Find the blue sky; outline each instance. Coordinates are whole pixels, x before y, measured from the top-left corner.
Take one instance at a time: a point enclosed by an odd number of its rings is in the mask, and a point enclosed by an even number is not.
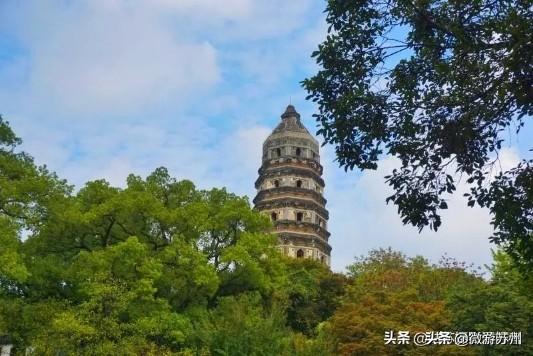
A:
[[[317,69],[309,55],[325,36],[324,2],[319,0],[112,0],[70,1],[66,0],[16,1],[5,0],[0,3],[0,111],[24,141],[24,149],[34,156],[39,164],[44,164],[79,187],[87,180],[105,178],[115,185],[123,185],[129,173],[145,175],[160,166],[166,166],[175,177],[190,179],[201,188],[226,187],[233,192],[253,198],[262,142],[276,124],[290,99],[312,133],[316,130],[312,115],[316,107],[305,101],[306,94],[298,83]],[[416,229],[402,225],[394,207],[385,205],[384,200],[389,191],[382,177],[397,164],[391,159],[384,159],[376,173],[346,173],[335,165],[332,147],[323,147],[322,152],[330,221],[333,269],[341,270],[357,255],[366,254],[370,248],[391,246],[410,255],[421,254],[435,262],[445,253],[464,261],[482,264],[490,262],[490,246],[487,239],[491,232],[488,215],[484,210],[467,208],[459,195],[451,199],[440,231],[418,234]],[[511,167],[525,153],[527,140],[524,135],[519,142],[515,138],[501,153],[502,167]]]

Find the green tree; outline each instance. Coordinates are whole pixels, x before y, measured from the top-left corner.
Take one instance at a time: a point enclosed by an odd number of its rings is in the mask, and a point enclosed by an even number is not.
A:
[[[239,300],[244,311],[251,310],[261,321],[273,320],[268,335],[277,335],[283,330],[286,344],[292,335],[285,325],[283,310],[286,286],[288,282],[286,264],[276,247],[276,238],[268,233],[270,226],[269,220],[252,210],[247,199],[236,196],[223,189],[197,190],[191,181],[178,181],[170,176],[165,168],[157,169],[145,179],[130,174],[125,188],[113,187],[104,180],[90,181],[77,192],[44,168],[35,166],[29,154],[14,151],[20,142],[5,121],[0,121],[1,146],[0,155],[0,263],[0,336],[9,335],[17,353],[24,353],[25,347],[33,347],[38,354],[141,354],[152,355],[203,352],[217,352],[211,347],[213,339],[230,340],[236,335],[223,326],[231,308],[222,308],[231,300]],[[204,329],[191,321],[203,315],[212,327],[207,329],[207,338],[200,338]],[[257,333],[250,347],[256,351],[264,347]]]
[[[22,260],[21,249],[21,231],[35,231],[42,225],[47,216],[50,202],[71,190],[64,182],[59,180],[55,175],[48,172],[45,167],[37,167],[30,156],[23,152],[18,152],[17,147],[22,142],[11,129],[8,123],[0,115],[0,247],[0,295],[8,289],[14,289],[13,282],[23,282],[28,276],[28,272]]]
[[[30,319],[38,320],[41,316],[46,314],[46,308],[38,315],[33,316],[25,312],[25,303],[20,299],[26,282],[31,278],[32,274],[27,264],[22,239],[23,235],[34,233],[44,225],[50,213],[50,205],[56,200],[69,193],[71,188],[44,167],[37,167],[29,155],[18,150],[21,141],[11,129],[8,123],[0,115],[0,337],[7,333],[13,342],[18,342],[27,334],[31,332]],[[16,319],[19,323],[20,329],[12,324]]]
[[[31,345],[39,354],[158,354],[185,352],[191,345],[196,346],[191,317],[200,311],[207,315],[219,305],[224,296],[235,297],[244,293],[254,293],[260,296],[263,304],[272,306],[283,300],[283,291],[287,282],[285,264],[275,246],[276,238],[266,232],[270,227],[268,220],[251,209],[248,200],[219,189],[200,191],[189,181],[177,181],[163,168],[157,169],[145,179],[130,174],[125,189],[114,187],[103,180],[89,182],[73,195],[71,188],[44,167],[36,167],[28,153],[16,151],[20,142],[7,123],[0,118],[0,262],[0,336],[9,335],[18,354]]]
[[[247,200],[221,190],[197,191],[191,182],[173,180],[162,167],[144,180],[130,175],[126,189],[113,188],[105,181],[88,182],[76,195],[67,197],[53,206],[46,224],[26,241],[23,246],[31,276],[21,289],[29,307],[48,299],[66,303],[69,308],[33,327],[41,333],[25,333],[22,325],[19,332],[23,345],[33,345],[44,353],[64,352],[83,354],[97,350],[101,354],[123,351],[133,354],[145,349],[151,352],[177,352],[195,344],[189,314],[215,307],[222,296],[253,292],[259,293],[266,303],[273,304],[285,279],[285,266],[275,246],[275,237],[267,234],[268,220],[252,210]],[[61,341],[54,345],[46,344],[51,339]],[[71,330],[68,325],[77,326]]]
[[[219,298],[216,307],[209,311],[196,322],[199,339],[199,345],[207,349],[211,355],[278,355],[282,354],[290,337],[290,330],[286,327],[283,310],[279,306],[265,307],[259,293],[243,293],[236,296],[227,296]]]
[[[74,290],[73,297],[69,300],[68,307],[54,315],[46,328],[42,328],[38,334],[30,341],[37,353],[54,355],[61,352],[69,354],[125,354],[138,355],[140,350],[161,351],[180,348],[191,331],[190,322],[187,317],[172,311],[167,299],[158,296],[155,284],[162,277],[163,265],[150,254],[148,247],[133,236],[124,241],[102,250],[90,252],[84,251],[77,255],[67,272],[68,278],[65,282],[71,285]]]
[[[9,218],[20,226],[30,230],[36,230],[47,217],[48,205],[60,196],[68,193],[71,189],[64,180],[59,180],[55,174],[49,172],[45,166],[37,167],[30,156],[24,152],[19,152],[17,148],[22,142],[11,129],[8,123],[0,115],[0,216]]]
[[[23,282],[28,276],[28,272],[21,255],[20,252],[21,243],[18,236],[16,224],[5,217],[0,216],[0,245],[2,248],[0,251],[0,287],[5,293],[9,288],[12,282]]]
[[[346,276],[336,273],[331,272],[327,267],[317,261],[303,259],[288,259],[289,283],[286,290],[288,294],[287,321],[289,326],[294,330],[309,336],[315,336],[319,325],[331,317],[337,308],[341,298],[344,293],[347,280]]]
[[[530,275],[523,276],[508,255],[500,251],[493,254],[494,258],[494,263],[491,269],[492,277],[489,283],[468,285],[454,292],[448,300],[448,308],[452,313],[454,327],[458,330],[468,331],[517,332],[522,332],[522,345],[487,345],[479,346],[479,352],[484,355],[529,355],[533,353],[533,344],[530,339],[533,334],[533,303],[530,296],[533,291],[533,281]]]
[[[533,267],[533,244],[531,238],[533,227],[533,160],[524,160],[512,170],[499,175],[489,183],[493,169],[497,168],[498,154],[507,130],[519,130],[533,113],[533,14],[528,0],[443,0],[348,1],[329,0],[327,10],[328,36],[313,55],[321,68],[316,75],[302,82],[310,97],[318,106],[319,131],[327,143],[335,144],[337,160],[346,169],[376,169],[380,158],[387,155],[398,158],[401,166],[385,178],[395,193],[386,199],[396,204],[403,221],[421,229],[426,226],[436,230],[441,225],[440,210],[447,208],[446,197],[455,191],[458,177],[465,177],[471,188],[468,204],[488,207],[493,217],[492,223],[496,231],[491,240],[500,245],[525,267]]]

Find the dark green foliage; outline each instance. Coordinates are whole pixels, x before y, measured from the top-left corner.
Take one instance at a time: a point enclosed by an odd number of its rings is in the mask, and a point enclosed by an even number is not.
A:
[[[318,133],[335,146],[338,162],[346,169],[376,169],[380,158],[388,154],[399,159],[401,166],[385,177],[395,193],[386,199],[396,204],[404,223],[436,230],[441,225],[440,210],[447,209],[446,197],[455,191],[458,178],[465,177],[472,186],[471,206],[475,201],[490,208],[496,232],[492,239],[513,256],[517,262],[528,268],[533,266],[533,243],[531,239],[533,215],[531,204],[532,161],[525,161],[510,172],[505,172],[492,183],[487,183],[497,164],[498,152],[508,129],[518,131],[533,114],[533,15],[530,1],[518,0],[493,1],[489,0],[405,0],[385,1],[363,0],[357,1],[329,0],[327,8],[328,37],[312,55],[321,68],[317,74],[303,82],[310,98],[318,104]]]
[[[469,205],[473,205],[476,200],[480,205],[489,207],[493,216],[492,223],[496,230],[490,240],[497,244],[505,246],[505,249],[522,268],[528,271],[533,257],[533,165],[526,161],[522,161],[518,166],[503,174],[497,175],[489,187],[480,186],[471,189],[473,193],[469,195]]]
[[[526,355],[533,354],[533,343],[531,339],[533,332],[533,302],[531,298],[533,291],[533,282],[530,276],[524,276],[514,267],[510,257],[500,252],[494,255],[495,263],[492,269],[493,278],[490,283],[469,285],[451,295],[448,301],[448,307],[452,312],[454,325],[457,330],[483,331],[490,330],[509,332],[521,331],[523,342],[522,346],[487,346],[481,347],[480,352],[484,355]]]
[[[285,325],[284,315],[282,310],[275,308],[264,308],[260,295],[256,294],[242,294],[237,297],[233,296],[223,297],[218,300],[218,305],[209,313],[202,333],[207,336],[207,340],[203,340],[212,355],[280,355],[284,351],[286,342],[290,337],[289,329]]]
[[[288,294],[289,302],[287,310],[287,321],[292,329],[303,333],[307,335],[313,335],[319,323],[327,319],[332,316],[342,295],[343,295],[347,279],[344,275],[333,273],[320,263],[310,260],[291,260],[288,265],[289,273],[289,279]]]

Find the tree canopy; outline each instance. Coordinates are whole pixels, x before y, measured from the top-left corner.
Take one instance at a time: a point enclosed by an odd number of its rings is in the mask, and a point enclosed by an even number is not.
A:
[[[381,158],[386,155],[397,157],[400,166],[385,177],[395,192],[386,199],[396,205],[404,223],[437,230],[441,224],[440,210],[447,209],[447,198],[456,190],[458,181],[462,178],[469,184],[468,206],[477,204],[490,210],[495,231],[490,240],[500,245],[524,268],[533,268],[533,161],[524,159],[510,171],[498,173],[498,153],[510,131],[518,133],[533,113],[533,14],[530,0],[398,0],[392,1],[370,0],[329,0],[327,10],[328,36],[312,55],[320,67],[317,74],[302,82],[310,98],[318,104],[317,122],[325,143],[334,144],[339,164],[346,169],[376,169]]]
[[[299,355],[412,355],[529,354],[532,346],[527,336],[533,333],[532,283],[505,252],[496,254],[490,282],[461,264],[447,260],[433,266],[421,256],[409,258],[397,251],[378,249],[359,259],[347,268],[349,273],[335,273],[316,261],[286,258],[278,252],[269,220],[252,209],[246,197],[239,197],[222,189],[198,190],[191,181],[173,179],[165,168],[159,168],[145,178],[130,174],[124,187],[114,187],[104,180],[90,181],[76,191],[44,167],[37,167],[29,155],[18,151],[18,140],[5,121],[1,120],[0,161],[0,343],[8,339],[16,355]],[[440,346],[417,348],[412,345],[386,345],[383,340],[385,331],[391,329],[416,331],[441,330],[492,331],[499,330],[524,332],[524,344],[520,347],[501,345],[497,348]]]
[[[531,335],[533,305],[528,297],[533,284],[513,266],[508,256],[500,252],[495,255],[495,262],[492,268],[492,282],[485,281],[479,273],[462,263],[450,258],[444,258],[437,264],[431,264],[421,256],[409,258],[399,252],[388,249],[378,249],[356,260],[348,269],[351,280],[333,316],[324,324],[322,331],[330,340],[335,340],[333,350],[336,354],[349,355],[524,355],[531,353],[532,343],[528,341],[521,345],[478,345],[463,347],[452,345],[431,345],[416,347],[413,342],[391,346],[384,344],[384,333],[389,330],[405,330],[411,333],[433,330],[444,330],[453,332],[499,330],[503,331],[520,330],[526,335]]]

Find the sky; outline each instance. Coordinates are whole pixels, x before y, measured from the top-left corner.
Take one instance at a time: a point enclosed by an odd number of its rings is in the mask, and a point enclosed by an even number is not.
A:
[[[254,184],[261,161],[261,144],[276,125],[289,101],[295,106],[310,132],[317,132],[312,115],[317,108],[306,100],[300,81],[318,71],[310,55],[325,37],[327,27],[324,12],[326,2],[319,0],[78,0],[1,0],[0,8],[0,112],[24,141],[23,149],[78,188],[89,180],[104,178],[115,186],[124,186],[126,176],[131,173],[144,176],[163,165],[178,179],[191,179],[199,188],[225,187],[230,191],[254,199]],[[464,186],[449,201],[449,209],[443,213],[443,226],[436,232],[403,226],[394,206],[384,204],[391,191],[382,177],[398,164],[391,158],[384,158],[374,172],[344,172],[335,161],[333,147],[324,146],[321,152],[330,218],[328,226],[331,233],[332,270],[339,271],[372,248],[391,247],[412,256],[420,254],[436,263],[444,254],[477,265],[491,264],[491,246],[487,240],[491,234],[490,217],[484,209],[467,207],[460,193]],[[527,138],[513,136],[500,153],[502,168],[510,168],[525,154]]]

